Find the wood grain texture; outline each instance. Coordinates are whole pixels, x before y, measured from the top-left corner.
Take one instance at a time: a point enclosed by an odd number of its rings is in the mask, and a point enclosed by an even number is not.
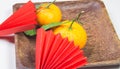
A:
[[[88,62],[89,62],[85,67],[99,66],[112,65],[119,64],[120,62],[120,42],[117,36],[110,19],[109,20],[109,16],[103,3],[101,0],[80,0],[78,1],[72,1],[60,2],[56,3],[60,8],[62,11],[63,17],[62,21],[63,20],[73,19],[80,11],[85,11],[85,13],[80,17],[81,21],[82,23],[83,21],[83,26],[86,30],[87,31],[88,39],[86,46],[84,49],[85,54],[88,58]],[[22,33],[17,33],[15,37],[16,49],[16,53],[17,69],[35,69],[35,63],[34,65],[35,59],[35,37],[28,37],[26,36]],[[15,4],[13,7],[14,11],[16,11],[19,7],[23,5],[22,3],[18,4]],[[39,5],[41,3],[35,3],[35,5]]]

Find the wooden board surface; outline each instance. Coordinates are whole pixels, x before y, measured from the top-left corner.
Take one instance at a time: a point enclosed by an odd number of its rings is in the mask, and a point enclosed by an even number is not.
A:
[[[85,67],[93,66],[114,65],[119,63],[120,61],[120,41],[119,41],[117,36],[110,19],[109,20],[109,15],[108,15],[105,7],[102,1],[100,0],[82,0],[78,1],[71,1],[61,2],[55,3],[60,7],[61,11],[62,9],[63,19],[61,20],[72,19],[81,11],[85,11],[85,12],[80,18],[83,23],[84,23],[83,26],[86,30],[87,31],[88,39],[86,46],[83,50],[85,51],[85,54],[88,58],[88,62],[89,62]],[[35,59],[35,37],[28,37],[26,36],[22,33],[17,33],[15,37],[16,49],[16,53],[17,69],[35,69],[35,63],[34,65]],[[14,11],[16,11],[19,7],[23,5],[22,3],[18,4],[15,4],[13,7]],[[41,3],[35,3],[35,5],[39,5]]]

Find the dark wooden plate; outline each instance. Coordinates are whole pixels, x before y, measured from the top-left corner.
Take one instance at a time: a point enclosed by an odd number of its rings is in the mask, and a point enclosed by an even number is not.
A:
[[[85,13],[80,18],[83,23],[83,27],[86,29],[88,37],[88,40],[86,46],[83,50],[84,50],[85,54],[88,58],[88,63],[84,68],[88,67],[87,68],[89,69],[89,67],[101,66],[105,66],[116,65],[120,63],[120,42],[117,36],[110,19],[109,20],[109,16],[106,10],[106,8],[104,4],[101,0],[80,0],[78,1],[71,1],[59,2],[55,3],[60,7],[61,11],[62,9],[63,19],[61,20],[72,19],[81,11],[85,11]],[[28,37],[26,36],[22,33],[18,33],[15,35],[16,53],[17,69],[35,69],[35,37]],[[15,4],[13,7],[14,11],[16,11],[19,7],[23,5],[23,3],[18,3],[20,4]],[[39,5],[41,3],[35,3],[35,5]]]

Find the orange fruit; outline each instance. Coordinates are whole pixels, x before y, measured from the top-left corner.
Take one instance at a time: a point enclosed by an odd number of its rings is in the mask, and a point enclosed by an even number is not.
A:
[[[64,21],[68,23],[66,23],[54,28],[53,30],[54,34],[56,34],[60,33],[61,34],[63,38],[68,37],[69,41],[74,41],[74,43],[75,45],[81,47],[79,48],[84,48],[85,45],[87,41],[87,35],[85,29],[81,26],[83,25],[81,25],[76,22],[74,22],[71,28],[72,29],[69,29],[70,25],[71,25],[72,21]]]
[[[37,11],[37,19],[40,25],[45,25],[53,22],[57,22],[61,21],[62,16],[60,8],[54,4],[51,4],[48,8],[46,7],[50,4],[48,3],[43,3],[45,4],[41,4]]]

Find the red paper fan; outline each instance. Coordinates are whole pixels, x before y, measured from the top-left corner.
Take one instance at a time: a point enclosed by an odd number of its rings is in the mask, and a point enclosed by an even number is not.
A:
[[[36,20],[37,16],[36,18],[36,11],[35,13],[36,10],[34,5],[30,0],[29,2],[25,4],[19,9],[15,12],[12,14],[14,15],[12,15],[7,19],[0,25],[0,36],[2,36],[14,33],[21,32],[35,28],[35,24],[37,24]]]
[[[66,38],[63,39],[60,34],[54,35],[52,31],[51,30],[49,31],[43,31],[45,30],[41,28],[37,30],[36,46],[36,69],[71,69],[80,67],[86,64],[87,62],[86,58],[83,54],[83,51],[79,49],[79,47],[74,45],[74,42],[72,41],[68,41],[68,39]]]

